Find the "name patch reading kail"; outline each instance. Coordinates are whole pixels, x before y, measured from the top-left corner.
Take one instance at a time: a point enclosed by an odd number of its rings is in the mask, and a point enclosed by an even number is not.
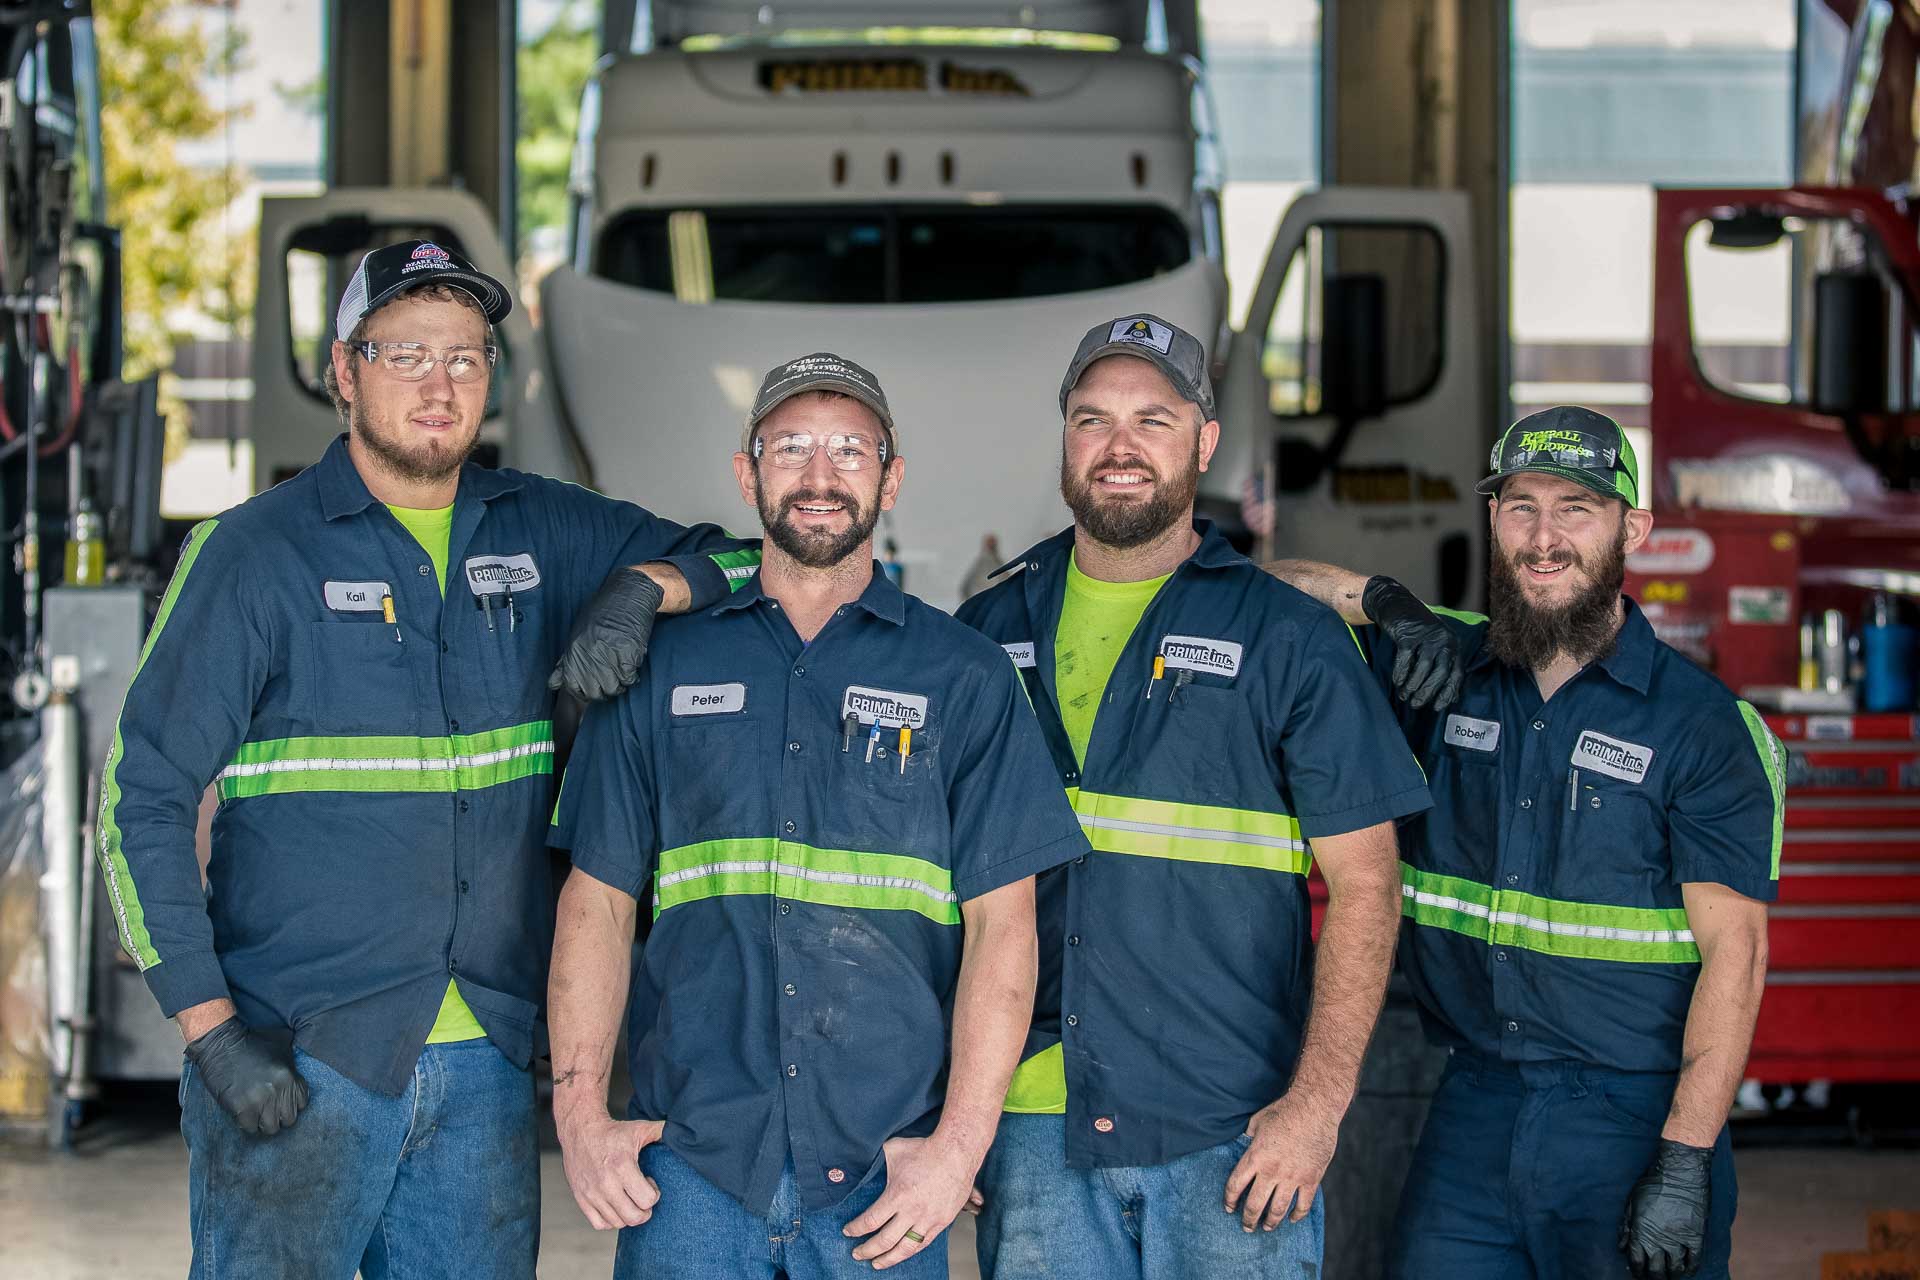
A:
[[[1572,766],[1588,769],[1622,781],[1638,784],[1643,782],[1654,753],[1652,748],[1612,738],[1589,729],[1582,732],[1571,756]]]
[[[1167,668],[1189,670],[1231,678],[1237,675],[1244,650],[1239,642],[1191,636],[1167,635],[1162,640],[1160,652]]]
[[[671,711],[674,716],[692,716],[736,713],[744,710],[746,687],[744,683],[732,682],[712,685],[689,685],[675,686],[671,692]]]
[[[524,553],[510,556],[493,555],[469,557],[463,564],[472,591],[476,596],[528,590],[539,585],[541,578],[532,556]]]
[[[928,711],[928,699],[923,696],[858,686],[848,686],[843,699],[842,717],[852,714],[864,723],[894,728],[907,727],[918,730],[924,726]]]
[[[1450,745],[1486,752],[1493,752],[1497,747],[1501,727],[1498,722],[1453,714],[1447,717],[1444,741]]]
[[[1018,668],[1035,668],[1037,664],[1036,659],[1035,644],[1032,640],[1024,642],[1004,644],[1003,648]]]
[[[370,612],[381,612],[383,598],[392,594],[390,584],[383,581],[337,581],[329,580],[324,582],[323,591],[326,606],[335,611]]]

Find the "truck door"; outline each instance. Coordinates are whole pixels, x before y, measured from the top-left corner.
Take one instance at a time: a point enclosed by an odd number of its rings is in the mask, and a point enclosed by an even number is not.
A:
[[[410,238],[431,239],[462,255],[513,290],[516,306],[495,331],[500,352],[477,459],[576,480],[583,469],[552,401],[551,380],[513,270],[484,207],[472,195],[454,190],[341,189],[310,197],[269,197],[262,201],[258,295],[252,366],[254,393],[253,438],[256,491],[262,491],[313,463],[344,427],[322,387],[322,374],[329,357],[335,312],[347,280],[368,249]]]
[[[1241,331],[1234,335],[1220,386],[1223,442],[1212,493],[1235,487],[1267,555],[1325,560],[1362,571],[1392,573],[1428,601],[1449,607],[1480,608],[1485,570],[1486,501],[1472,487],[1486,472],[1487,444],[1493,433],[1481,387],[1468,201],[1465,193],[1410,189],[1334,188],[1301,195],[1282,218]]]

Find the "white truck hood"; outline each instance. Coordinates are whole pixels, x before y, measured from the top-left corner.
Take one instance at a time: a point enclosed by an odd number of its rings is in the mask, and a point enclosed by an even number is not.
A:
[[[1097,323],[1144,310],[1174,321],[1213,346],[1225,301],[1225,282],[1215,265],[1198,258],[1177,270],[1140,284],[1042,299],[965,304],[862,306],[718,302],[700,306],[558,268],[542,284],[543,324],[552,372],[599,489],[683,522],[710,520],[747,535],[758,534],[758,519],[740,496],[729,461],[757,387],[768,368],[800,355],[830,350],[864,365],[880,378],[893,410],[906,469],[898,503],[876,532],[877,554],[890,536],[898,545],[907,590],[941,608],[953,609],[989,532],[1007,559],[1071,522],[1058,494],[1059,384],[1081,334]]]

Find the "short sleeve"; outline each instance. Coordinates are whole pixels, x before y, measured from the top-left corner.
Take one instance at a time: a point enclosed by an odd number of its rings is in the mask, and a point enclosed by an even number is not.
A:
[[[1083,855],[1090,850],[1056,771],[1015,668],[1001,655],[986,658],[980,694],[955,710],[963,719],[949,730],[949,740],[960,739],[948,792],[953,844],[955,892],[963,902]]]
[[[1311,838],[1342,834],[1400,818],[1432,807],[1425,781],[1381,688],[1351,630],[1331,610],[1319,609],[1317,618],[1305,629],[1303,642],[1293,664],[1279,743],[1283,776],[1304,836]]]
[[[549,843],[570,850],[573,865],[596,879],[639,900],[657,865],[658,833],[646,700],[650,695],[650,681],[644,679],[617,699],[595,703],[587,709],[562,782]]]
[[[1717,882],[1758,901],[1775,900],[1784,824],[1786,750],[1752,706],[1742,700],[1703,719],[1700,745],[1669,803],[1668,830],[1674,877],[1679,883]]]

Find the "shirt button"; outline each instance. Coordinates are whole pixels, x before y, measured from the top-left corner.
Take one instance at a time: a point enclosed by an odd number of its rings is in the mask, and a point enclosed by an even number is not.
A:
[[[793,674],[797,677],[803,677],[806,672],[805,666],[796,666],[793,670]]]
[[[1597,809],[1602,807],[1602,802],[1599,796],[1590,797],[1590,808]]]
[[[1065,1021],[1068,1026],[1077,1026],[1078,1020],[1076,1015],[1068,1015]]]
[[[1530,809],[1533,803],[1529,797],[1521,800],[1519,807],[1523,809]]]
[[[780,914],[785,915],[789,914],[791,910],[791,904],[783,902],[779,906]]]
[[[786,1073],[789,1078],[797,1077],[798,1071],[797,1065],[793,1064],[789,1064],[786,1068]]]
[[[792,820],[788,820],[783,823],[783,829],[786,834],[793,834],[796,830],[796,825]]]
[[[1520,1028],[1520,1024],[1516,1021],[1509,1020],[1506,1024],[1507,1031],[1512,1032],[1517,1032]]]
[[[1079,775],[1075,772],[1069,771],[1065,776],[1065,780],[1068,782],[1076,781]]]
[[[799,753],[802,749],[802,744],[797,741],[793,741],[788,743],[788,750],[792,753]]]
[[[1037,561],[1029,561],[1027,567],[1029,571],[1038,571],[1040,567]]]
[[[448,642],[443,641],[441,644],[441,649],[443,653],[451,651]]]
[[[836,1184],[843,1183],[846,1177],[845,1171],[840,1168],[837,1167],[827,1170],[826,1176],[829,1181]]]
[[[835,617],[844,616],[846,609],[844,605],[835,610]]]
[[[1077,935],[1071,935],[1067,940],[1069,946],[1078,946],[1080,943],[1080,937]]]
[[[422,576],[428,576],[431,572],[431,567],[427,564],[421,564],[417,566],[417,573]]]
[[[1507,953],[1503,950],[1495,952],[1495,959],[1500,962],[1505,962],[1507,959]]]
[[[1544,730],[1546,727],[1546,723],[1542,720],[1535,720],[1532,724],[1532,728],[1537,731]]]
[[[1084,865],[1086,861],[1085,854],[1074,858],[1074,865]]]
[[[1511,885],[1518,883],[1519,878],[1517,874],[1510,874],[1506,876],[1506,882]]]
[[[466,813],[470,811],[470,802],[462,798],[458,804],[458,808],[461,813]]]
[[[797,987],[792,983],[786,983],[783,990],[786,995],[791,997],[797,995]]]
[[[458,719],[450,719],[449,722],[451,730],[457,733],[460,729],[460,723]]]
[[[463,880],[459,882],[459,891],[463,894],[469,893],[469,882]]]

